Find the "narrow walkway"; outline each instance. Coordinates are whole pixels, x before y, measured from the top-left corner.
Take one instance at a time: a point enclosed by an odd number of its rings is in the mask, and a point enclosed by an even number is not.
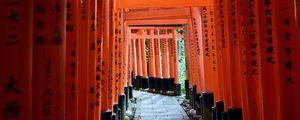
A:
[[[164,96],[159,94],[155,94],[141,91],[134,91],[134,96],[136,99],[136,101],[131,103],[130,107],[134,110],[134,120],[189,120],[188,116],[187,115],[183,109],[178,101],[182,98],[178,97],[170,96]]]

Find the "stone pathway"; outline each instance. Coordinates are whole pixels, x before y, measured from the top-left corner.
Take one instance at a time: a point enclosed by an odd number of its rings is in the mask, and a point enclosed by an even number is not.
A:
[[[130,103],[130,109],[132,109],[134,113],[134,120],[189,120],[189,117],[188,117],[178,101],[177,100],[178,97],[170,96],[166,96],[158,94],[156,94],[140,91],[134,91],[134,95],[135,101]]]

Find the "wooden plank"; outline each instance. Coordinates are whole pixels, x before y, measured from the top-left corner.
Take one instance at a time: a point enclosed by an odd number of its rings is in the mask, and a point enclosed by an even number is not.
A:
[[[163,20],[129,20],[125,21],[125,24],[130,25],[159,25],[174,24],[179,25],[186,24],[188,23],[188,19],[165,19]]]
[[[166,19],[170,18],[175,19],[179,19],[188,18],[190,14],[189,9],[190,8],[182,8],[178,9],[149,9],[141,11],[133,11],[125,12],[124,15],[124,19],[127,20],[134,20],[151,19]]]
[[[199,6],[209,6],[214,1],[210,0],[164,0],[163,2],[160,0],[142,0],[144,1],[138,0],[118,0],[118,8],[143,8],[160,7],[182,7]]]

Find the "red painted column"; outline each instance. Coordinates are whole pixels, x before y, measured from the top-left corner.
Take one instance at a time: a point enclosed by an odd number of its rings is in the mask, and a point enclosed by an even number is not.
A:
[[[96,84],[96,77],[95,79],[96,73],[96,50],[95,52],[96,46],[96,29],[97,31],[96,24],[97,26],[96,19],[96,2],[95,0],[91,0],[87,2],[88,13],[88,17],[87,15],[88,21],[88,26],[89,26],[87,30],[88,30],[88,57],[89,55],[88,62],[88,87],[88,119],[91,120],[95,119],[95,104],[96,96],[95,98],[96,92],[95,86]]]
[[[163,70],[162,74],[163,78],[169,78],[169,73],[168,58],[167,45],[168,43],[166,38],[164,38],[160,39],[160,40],[162,48],[162,72]],[[163,34],[166,34],[166,31],[164,31]]]
[[[129,55],[128,51],[129,47],[128,49],[128,43],[131,43],[128,41],[127,40],[125,36],[125,30],[126,30],[124,26],[124,11],[125,10],[121,9],[119,11],[119,26],[120,34],[121,44],[122,50],[120,52],[122,60],[121,69],[122,70],[121,73],[121,77],[120,81],[121,81],[120,89],[120,93],[122,94],[126,93],[124,91],[124,87],[127,86],[127,82],[128,80],[127,81],[128,62],[129,60],[128,55]]]
[[[87,96],[89,91],[88,90],[88,64],[88,45],[89,47],[88,40],[88,31],[89,27],[88,20],[88,14],[87,14],[89,10],[87,4],[89,3],[88,2],[84,0],[85,1],[81,1],[81,4],[79,4],[80,11],[79,18],[79,28],[78,30],[80,34],[78,34],[78,85],[79,83],[78,90],[78,114],[78,119],[88,119],[88,96]]]
[[[299,55],[300,49],[299,33],[297,30],[297,23],[299,23],[299,19],[296,19],[295,15],[296,15],[295,3],[294,1],[290,1],[276,0],[276,9],[273,13],[277,13],[276,19],[277,41],[278,53],[279,73],[280,81],[281,117],[282,120],[289,119],[299,119],[298,113],[300,113],[299,101],[300,101],[299,91],[300,85],[300,76],[299,71],[300,63],[299,65],[300,57]],[[298,6],[299,4],[297,0]]]
[[[191,62],[190,64],[192,65],[191,67],[192,71],[190,71],[192,75],[191,77],[192,81],[196,86],[196,90],[198,95],[202,95],[200,94],[205,91],[205,82],[204,59],[203,52],[202,33],[202,29],[199,27],[201,26],[200,19],[200,8],[198,7],[193,7],[192,9],[191,7],[192,20],[190,20],[189,25],[189,31],[192,36],[190,36],[189,46],[190,50]]]
[[[232,21],[228,23],[229,42],[228,46],[230,50],[231,60],[230,58],[231,76],[231,86],[232,102],[231,100],[232,107],[241,108],[242,108],[242,103],[241,99],[242,93],[241,88],[242,90],[241,84],[242,86],[242,80],[241,63],[240,59],[239,34],[240,36],[238,29],[239,31],[240,25],[239,27],[237,23],[241,21],[240,20],[237,15],[238,13],[237,8],[238,2],[237,0],[233,0],[229,2],[228,1],[228,6],[231,6],[228,12],[229,12],[228,17],[228,21]]]
[[[218,82],[219,90],[219,99],[220,100],[216,99],[220,103],[224,102],[222,103],[224,104],[225,97],[224,92],[224,87],[225,83],[223,79],[224,79],[223,65],[222,50],[222,40],[225,39],[224,33],[222,33],[224,30],[224,11],[223,4],[222,6],[223,1],[217,0],[214,2],[215,17],[216,39],[216,55],[217,73],[218,79],[217,77],[219,84]]]
[[[96,15],[98,19],[96,19],[97,24],[96,41],[95,45],[96,51],[96,72],[95,79],[96,77],[95,90],[95,99],[96,97],[95,104],[95,120],[100,120],[101,118],[101,106],[102,104],[101,99],[102,93],[101,95],[101,90],[103,86],[101,84],[101,80],[102,76],[101,75],[103,69],[102,65],[103,59],[102,53],[103,55],[103,24],[103,19],[102,17],[104,13],[103,12],[103,1],[97,1],[97,8]]]
[[[169,77],[170,79],[169,68],[169,58],[168,53],[169,55],[168,50],[168,41],[167,41],[168,39],[164,37],[162,37],[160,40],[162,48],[162,75],[163,79],[161,83],[162,83],[162,90],[165,94],[169,89],[168,82]],[[161,35],[162,36],[167,36],[167,30],[162,30]]]
[[[177,29],[173,29],[172,31],[173,35],[173,40],[172,44],[173,48],[172,51],[174,55],[174,80],[175,78],[174,83],[174,89],[175,95],[181,95],[181,84],[179,78],[179,70],[178,68],[179,64],[178,53],[179,55],[178,50],[178,44],[177,39],[178,41],[177,34]]]
[[[274,0],[270,0],[273,2],[267,3],[262,1],[258,1],[258,5],[259,11],[266,11],[264,12],[259,12],[259,16],[260,34],[260,41],[262,65],[261,69],[262,85],[262,92],[263,98],[262,96],[263,108],[263,116],[265,120],[270,119],[275,120],[279,120],[281,119],[280,98],[280,78],[278,77],[279,71],[278,66],[279,68],[278,61],[278,46],[277,44],[278,40],[276,36],[277,34],[276,24],[277,22],[276,18],[277,14],[276,8],[276,4],[279,4]]]
[[[231,101],[232,103],[231,82],[231,66],[230,59],[231,61],[230,52],[230,46],[229,31],[229,25],[228,23],[230,22],[228,18],[230,13],[229,14],[229,9],[232,7],[228,5],[228,2],[224,1],[221,3],[220,3],[223,7],[222,11],[224,12],[223,16],[224,16],[223,18],[221,17],[220,21],[221,25],[222,36],[221,40],[222,54],[223,71],[224,83],[224,94],[225,112],[232,105]],[[223,15],[219,15],[221,16]]]
[[[133,40],[130,36],[131,44],[132,57],[131,55],[132,61],[132,66],[133,78],[136,79],[137,73],[137,56],[136,52],[137,54],[136,46],[136,42],[134,38]]]
[[[262,74],[261,72],[262,64],[260,43],[260,39],[259,37],[261,32],[259,28],[259,17],[258,4],[258,0],[252,0],[254,1],[247,2],[247,4],[245,7],[245,24],[246,22],[245,30],[245,34],[246,56],[246,66],[247,74],[246,78],[247,82],[248,94],[249,118],[251,120],[262,120],[263,118],[263,113],[262,88],[261,83],[262,79],[261,78]],[[257,89],[252,89],[255,88]]]
[[[109,31],[108,29],[109,37],[109,49],[107,50],[111,51],[109,53],[109,68],[107,69],[109,73],[108,74],[108,88],[107,88],[109,92],[108,93],[109,96],[108,97],[109,102],[108,103],[111,110],[113,110],[113,106],[115,103],[115,97],[114,97],[116,93],[115,89],[116,85],[116,81],[114,79],[114,72],[115,68],[114,64],[115,60],[114,59],[115,47],[116,43],[114,33],[115,35],[114,18],[114,10],[115,2],[114,0],[110,0],[107,6],[109,10],[108,14],[109,22]]]
[[[155,71],[155,66],[154,51],[154,38],[150,38],[148,41],[148,54],[149,68],[149,76],[154,77],[155,77],[156,72]],[[150,30],[150,35],[154,35],[154,30]]]
[[[161,58],[160,54],[161,56],[160,43],[160,39],[156,38],[155,38],[153,42],[154,43],[154,47],[155,61],[155,78],[156,76],[155,81],[155,89],[156,91],[160,91],[161,89],[161,81],[162,77],[161,62]],[[154,34],[157,35],[159,35],[159,31],[157,29]]]
[[[154,38],[150,38],[149,40],[148,38],[148,61],[149,65],[148,63],[149,67],[149,89],[154,89],[155,81],[156,74],[155,63],[156,65],[155,60],[154,45],[154,40],[155,40]],[[150,31],[150,35],[153,36],[154,36],[154,29],[151,29]]]
[[[0,119],[2,120],[9,119],[7,120],[16,119],[33,119],[32,112],[32,82],[33,76],[32,69],[33,63],[32,64],[33,33],[33,1],[29,0],[17,1],[5,0],[0,1],[0,8],[1,12],[0,17],[0,34],[1,38],[0,49],[1,60],[0,67],[1,65],[0,78],[0,92],[0,106],[1,112]],[[42,96],[41,95],[37,98],[41,101]],[[39,86],[39,90],[42,91],[42,90]]]
[[[118,102],[118,97],[120,88],[120,76],[121,78],[120,70],[119,66],[121,62],[121,56],[120,51],[122,48],[120,45],[121,41],[120,36],[119,24],[118,22],[119,20],[118,11],[115,7],[116,3],[115,4],[115,0],[113,3],[114,8],[111,9],[113,9],[112,14],[113,12],[113,20],[112,22],[113,26],[112,30],[113,34],[112,33],[113,37],[114,38],[110,39],[112,43],[111,49],[112,53],[111,52],[112,60],[113,60],[111,64],[112,64],[112,69],[111,73],[112,80],[113,98],[113,105],[117,104]]]
[[[34,23],[40,22],[42,26],[34,26],[33,41],[34,44],[33,49],[33,64],[34,62],[33,71],[33,102],[33,119],[52,119],[61,120],[65,119],[65,59],[65,48],[66,44],[65,28],[66,24],[65,9],[65,1],[53,0],[55,1],[35,1],[33,6],[34,10]]]
[[[128,84],[127,82],[128,87],[132,87],[132,80],[134,77],[133,72],[135,64],[134,66],[133,62],[134,64],[134,54],[133,41],[130,36],[131,36],[130,33],[130,29],[128,28],[127,27],[126,38],[128,42],[128,59],[129,59],[128,64],[128,68],[129,68],[127,73],[128,75],[128,79],[127,77],[128,81]]]
[[[174,79],[175,78],[174,69],[174,58],[173,45],[172,47],[174,39],[173,38],[169,38],[168,41],[168,51],[169,55],[168,53],[169,57],[168,55],[169,59],[169,65],[170,79]],[[171,34],[174,32],[171,30],[167,30],[167,35]]]
[[[245,37],[245,24],[246,26],[245,15],[246,15],[245,12],[246,5],[245,2],[247,1],[238,1],[237,11],[239,11],[238,14],[238,18],[236,18],[240,20],[241,21],[237,22],[239,27],[239,32],[238,30],[239,36],[239,45],[240,53],[241,70],[242,74],[241,79],[242,79],[241,84],[242,90],[241,88],[242,94],[242,104],[243,116],[243,120],[247,120],[250,119],[249,116],[248,96],[248,84],[246,79],[247,75],[246,64],[246,54]]]
[[[75,0],[68,0],[66,6],[67,11],[66,18],[66,69],[66,118],[68,120],[77,120],[78,108],[78,90],[77,92],[78,84],[78,72],[77,74],[78,68],[77,70],[78,64],[78,49],[77,51],[78,43],[78,35],[77,37],[78,31],[78,23],[79,17],[77,13],[79,12],[78,5],[79,7],[79,2]]]
[[[146,56],[146,52],[145,41],[148,39],[140,39],[141,53],[142,69],[142,87],[143,89],[148,88],[148,76],[147,67]],[[142,34],[145,35],[148,33],[145,31],[143,31]]]
[[[136,52],[136,61],[137,59],[136,63],[137,61],[136,67],[137,65],[137,70],[136,68],[137,72],[136,85],[137,89],[141,88],[141,78],[143,74],[142,73],[142,66],[141,51],[141,40],[137,38],[135,38]]]
[[[102,17],[103,22],[102,23],[102,28],[103,32],[102,37],[103,45],[103,49],[101,53],[102,59],[103,57],[102,65],[103,69],[101,69],[101,96],[101,119],[105,117],[106,113],[110,113],[111,115],[112,105],[112,99],[110,96],[111,93],[110,88],[111,88],[110,83],[111,79],[109,78],[110,76],[110,71],[109,71],[111,67],[110,64],[110,47],[111,46],[110,41],[111,36],[110,35],[110,28],[111,30],[109,11],[110,11],[109,6],[109,0],[104,0],[102,6],[103,4],[102,8],[103,12]]]
[[[212,38],[211,43],[211,47],[212,63],[212,76],[214,87],[214,101],[215,103],[221,100],[222,100],[221,94],[222,94],[220,82],[219,70],[218,59],[218,47],[219,43],[218,38],[219,40],[219,36],[218,32],[219,28],[217,24],[219,23],[218,16],[218,9],[217,11],[216,7],[217,9],[216,0],[211,7],[211,11],[212,15],[210,16],[211,18],[211,27],[213,27],[211,31],[210,30]]]
[[[172,43],[173,49],[172,51],[174,55],[174,72],[175,84],[180,84],[179,77],[179,72],[178,68],[179,64],[178,57],[178,47],[177,38],[178,40],[177,35],[177,30],[175,29],[174,28],[172,32],[173,34],[173,41]]]

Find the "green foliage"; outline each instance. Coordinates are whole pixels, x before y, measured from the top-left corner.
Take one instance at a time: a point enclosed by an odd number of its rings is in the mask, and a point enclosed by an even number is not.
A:
[[[185,85],[186,75],[186,68],[185,61],[184,46],[184,40],[180,39],[177,40],[178,46],[178,57],[179,63],[178,67],[179,71],[179,78],[181,85],[181,93],[183,96],[185,92],[184,83]]]

